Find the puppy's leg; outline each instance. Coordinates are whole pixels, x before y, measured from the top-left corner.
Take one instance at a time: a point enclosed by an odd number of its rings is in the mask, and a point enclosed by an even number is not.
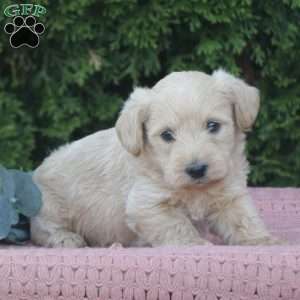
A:
[[[83,238],[79,235],[70,231],[66,230],[63,228],[52,222],[39,217],[35,217],[31,223],[31,238],[33,242],[39,245],[47,247],[55,247],[74,248],[83,247],[87,245]]]
[[[172,245],[207,245],[211,243],[201,238],[197,230],[186,216],[177,208],[168,204],[168,191],[163,190],[146,178],[139,178],[139,182],[136,183],[129,195],[126,211],[128,226],[144,240],[153,246]]]
[[[59,198],[59,196],[48,188],[41,185],[39,185],[42,191],[42,197],[43,205],[41,210],[38,215],[31,220],[31,238],[33,242],[39,245],[49,247],[64,247],[68,248],[81,247],[86,246],[86,243],[83,238],[79,235],[73,232],[69,228],[68,215],[68,211],[63,209],[64,205],[62,203],[63,199]]]
[[[213,208],[208,217],[209,224],[212,230],[223,238],[226,243],[233,245],[269,245],[284,244],[284,242],[272,236],[267,230],[251,202],[250,196],[246,193],[245,195],[226,201],[223,206],[220,205],[215,211]]]

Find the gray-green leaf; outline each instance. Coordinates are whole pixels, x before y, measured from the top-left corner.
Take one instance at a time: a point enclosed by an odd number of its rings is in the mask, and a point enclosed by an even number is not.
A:
[[[9,233],[6,239],[8,241],[17,244],[19,244],[27,240],[29,240],[30,236],[29,235],[29,231],[26,229],[28,228],[12,228]]]
[[[7,199],[13,198],[15,193],[15,185],[13,177],[11,173],[7,170],[1,166],[0,167],[0,194],[4,195]]]
[[[6,238],[10,230],[11,224],[11,213],[10,213],[12,209],[10,204],[7,198],[0,194],[0,240]]]
[[[33,181],[31,175],[17,170],[12,171],[13,176],[16,186],[16,193],[15,193],[17,201],[16,206],[20,211],[24,215],[28,217],[32,217],[36,215],[39,211],[41,207],[41,193],[38,188]]]
[[[10,211],[10,219],[11,225],[16,225],[19,221],[19,215],[17,211],[14,207],[14,205],[10,203],[11,208]]]

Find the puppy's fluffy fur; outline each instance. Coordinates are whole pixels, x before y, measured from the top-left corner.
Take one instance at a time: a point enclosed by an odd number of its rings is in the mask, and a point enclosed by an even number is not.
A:
[[[136,88],[127,101],[114,128],[98,132],[60,148],[49,156],[35,172],[34,179],[43,193],[43,206],[38,216],[33,219],[31,229],[33,241],[40,245],[52,247],[79,247],[87,244],[93,246],[107,246],[116,242],[121,243],[126,246],[149,244],[153,246],[170,245],[201,245],[210,243],[203,239],[193,225],[193,220],[206,220],[213,231],[224,239],[225,243],[249,245],[278,243],[278,241],[270,236],[253,207],[246,185],[248,165],[244,152],[245,140],[245,132],[251,128],[256,118],[259,107],[259,92],[253,87],[219,69],[210,76],[200,72],[175,72],[165,77],[152,88]],[[191,177],[187,172],[188,165],[195,164],[207,166],[200,178]],[[219,127],[214,131],[209,131],[208,122],[217,122]],[[161,134],[168,131],[168,141],[164,140]]]

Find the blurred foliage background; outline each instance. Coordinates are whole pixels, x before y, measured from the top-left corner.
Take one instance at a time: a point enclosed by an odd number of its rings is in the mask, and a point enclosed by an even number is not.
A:
[[[38,19],[46,25],[46,32],[42,35],[39,47],[35,49],[26,48],[12,49],[9,44],[9,36],[2,31],[0,40],[0,164],[27,170],[34,168],[57,146],[101,129],[113,126],[122,103],[135,85],[150,86],[170,71],[193,69],[209,72],[221,66],[260,88],[262,99],[262,108],[254,130],[249,136],[248,153],[251,164],[250,184],[268,186],[300,186],[300,0],[223,0],[168,0],[139,1],[135,0],[120,1],[98,0],[41,0],[30,2],[44,5],[47,9],[47,15]],[[19,3],[5,0],[0,2],[3,10],[7,5]],[[0,20],[3,27],[10,19],[2,14]]]

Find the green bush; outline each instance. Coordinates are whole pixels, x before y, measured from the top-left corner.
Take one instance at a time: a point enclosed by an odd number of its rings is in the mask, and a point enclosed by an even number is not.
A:
[[[26,48],[12,49],[4,32],[0,36],[0,150],[0,163],[8,167],[28,169],[36,167],[47,154],[60,144],[79,138],[97,130],[113,126],[122,102],[135,85],[150,86],[166,74],[174,70],[194,69],[209,72],[221,66],[260,88],[262,97],[262,107],[256,127],[249,137],[248,153],[252,166],[249,183],[257,185],[282,186],[300,186],[300,0],[261,1],[255,0],[235,0],[215,1],[200,0],[114,1],[81,0],[50,1],[42,0],[38,2],[47,8],[47,16],[39,18],[47,28],[37,49]],[[9,19],[2,14],[0,21],[4,25]],[[2,1],[3,10],[12,1]]]

